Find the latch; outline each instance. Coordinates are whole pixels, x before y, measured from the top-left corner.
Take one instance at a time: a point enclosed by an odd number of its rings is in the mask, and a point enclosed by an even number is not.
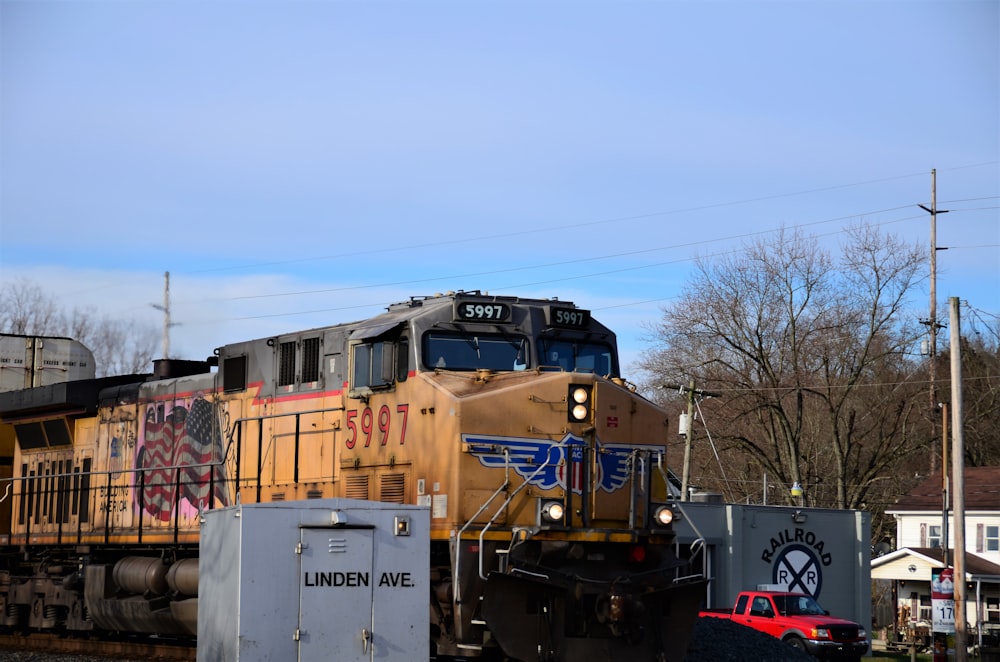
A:
[[[368,654],[368,646],[372,639],[372,633],[365,628],[363,628],[361,632],[361,636],[363,645],[363,654]]]

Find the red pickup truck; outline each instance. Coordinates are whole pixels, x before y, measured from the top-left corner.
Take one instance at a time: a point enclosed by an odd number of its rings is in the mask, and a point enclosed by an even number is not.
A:
[[[711,609],[700,611],[702,617],[725,618],[768,634],[817,657],[858,660],[868,651],[869,645],[866,630],[855,622],[830,616],[811,596],[799,593],[772,591],[744,591],[739,594],[733,609]]]

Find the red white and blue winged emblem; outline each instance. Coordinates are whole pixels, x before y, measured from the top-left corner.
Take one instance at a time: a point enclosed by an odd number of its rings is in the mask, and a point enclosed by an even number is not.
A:
[[[465,434],[461,437],[471,455],[475,456],[483,466],[491,468],[503,468],[508,466],[529,483],[545,490],[557,487],[566,488],[566,471],[568,465],[573,467],[572,485],[574,492],[580,493],[583,482],[582,477],[585,440],[568,433],[561,441]],[[611,444],[598,443],[596,474],[593,479],[598,488],[607,492],[615,492],[628,482],[634,461],[650,461],[637,458],[637,451],[641,449],[656,454],[665,450],[662,446]]]

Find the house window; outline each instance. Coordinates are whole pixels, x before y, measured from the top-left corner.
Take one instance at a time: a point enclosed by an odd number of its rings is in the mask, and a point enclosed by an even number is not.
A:
[[[931,548],[938,548],[942,547],[941,533],[942,525],[929,525],[927,531],[927,545]]]
[[[1000,623],[1000,597],[991,597],[987,596],[985,599],[985,620],[990,623]]]
[[[932,621],[932,600],[930,595],[921,595],[920,599],[919,616],[918,620],[927,621]]]
[[[985,526],[985,547],[986,551],[1000,551],[1000,526]]]

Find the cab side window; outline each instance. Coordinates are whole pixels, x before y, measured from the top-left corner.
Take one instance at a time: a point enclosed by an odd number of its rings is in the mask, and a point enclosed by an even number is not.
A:
[[[356,389],[368,387],[374,389],[383,387],[391,383],[394,373],[392,369],[392,344],[388,342],[365,342],[354,346],[353,352],[354,364],[352,387]]]
[[[387,389],[397,382],[405,381],[408,375],[408,343],[405,336],[393,340],[377,339],[353,344],[351,353],[352,359],[351,390],[362,392]]]

